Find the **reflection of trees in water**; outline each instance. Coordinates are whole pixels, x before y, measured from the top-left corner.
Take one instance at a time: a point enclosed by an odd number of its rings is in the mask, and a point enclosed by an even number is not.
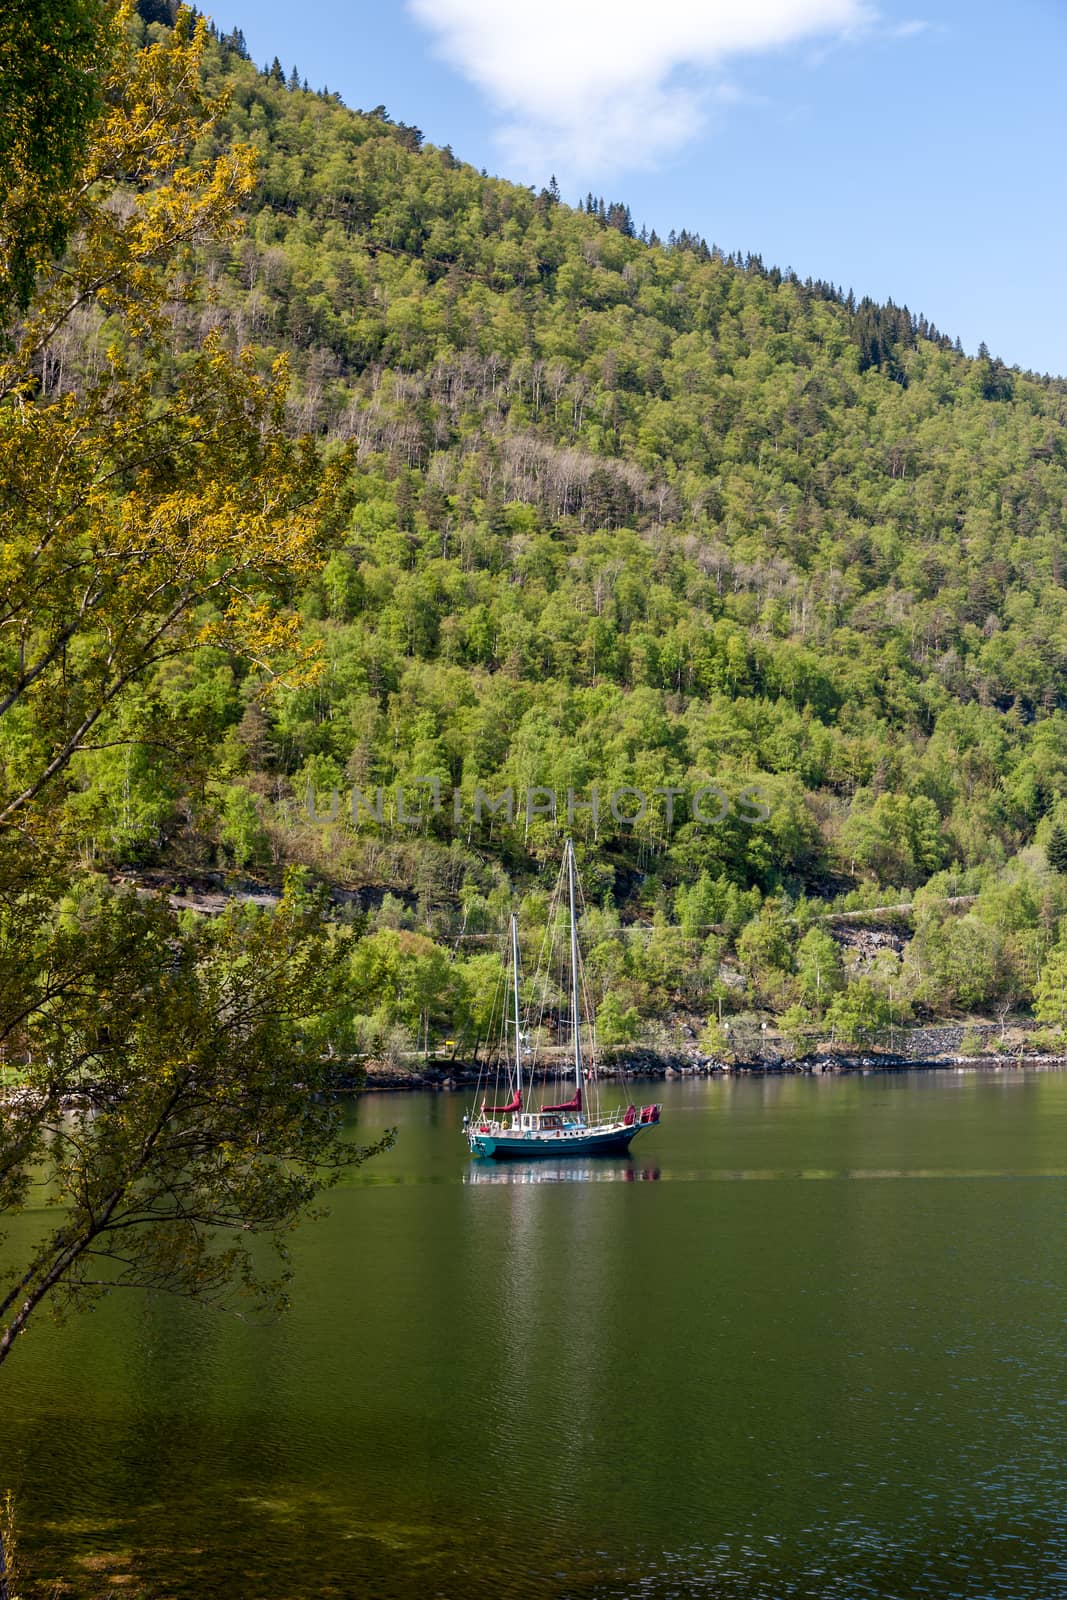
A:
[[[492,1166],[475,1161],[464,1175],[463,1182],[473,1184],[533,1184],[597,1182],[632,1182],[659,1181],[661,1170],[657,1167],[636,1168],[631,1163],[607,1166],[593,1163],[579,1165],[571,1158],[557,1163],[542,1161],[497,1163]]]

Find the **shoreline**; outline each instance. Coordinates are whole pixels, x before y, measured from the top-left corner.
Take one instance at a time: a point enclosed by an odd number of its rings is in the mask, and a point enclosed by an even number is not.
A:
[[[821,1052],[797,1058],[757,1058],[728,1063],[717,1059],[636,1051],[599,1067],[599,1083],[688,1079],[849,1076],[919,1072],[968,1072],[981,1073],[1067,1071],[1067,1055],[1034,1054],[1021,1051],[999,1055],[948,1054],[936,1057],[913,1057],[876,1050],[861,1052]],[[426,1091],[460,1093],[491,1083],[496,1074],[463,1062],[437,1061],[415,1068],[394,1068],[369,1064],[362,1079],[357,1070],[341,1074],[333,1094],[348,1095]],[[530,1081],[548,1092],[558,1084],[559,1076],[552,1066],[535,1066],[528,1074]],[[16,1082],[0,1083],[0,1106],[9,1098],[18,1098],[23,1087]],[[83,1102],[75,1092],[60,1102],[69,1109]]]
[[[993,1057],[956,1055],[923,1059],[872,1051],[844,1054],[826,1052],[790,1060],[753,1059],[735,1063],[641,1053],[599,1068],[599,1082],[623,1082],[631,1080],[800,1076],[844,1076],[939,1071],[1005,1072],[1067,1070],[1067,1056],[1020,1053]],[[419,1090],[457,1092],[470,1089],[487,1078],[485,1072],[459,1062],[413,1069],[368,1068],[364,1082],[352,1084],[351,1093],[408,1092]],[[533,1082],[548,1084],[557,1081],[553,1069],[536,1068],[531,1075]]]

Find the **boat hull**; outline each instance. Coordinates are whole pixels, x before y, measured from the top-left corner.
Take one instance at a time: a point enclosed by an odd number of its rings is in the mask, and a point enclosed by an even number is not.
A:
[[[472,1154],[495,1160],[557,1159],[565,1156],[610,1155],[625,1154],[634,1138],[650,1124],[636,1123],[630,1126],[618,1125],[602,1129],[565,1130],[536,1137],[525,1137],[507,1132],[493,1133],[473,1130],[468,1134]]]

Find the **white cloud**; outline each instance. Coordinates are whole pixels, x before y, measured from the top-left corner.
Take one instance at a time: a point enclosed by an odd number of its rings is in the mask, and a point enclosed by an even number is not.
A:
[[[510,159],[538,178],[553,164],[572,176],[651,164],[692,137],[703,124],[709,99],[729,100],[731,91],[714,78],[730,58],[779,47],[818,35],[841,35],[863,27],[874,18],[868,0],[539,0],[535,6],[519,0],[407,0],[412,14],[438,35],[444,55],[487,95],[503,118],[499,137]]]

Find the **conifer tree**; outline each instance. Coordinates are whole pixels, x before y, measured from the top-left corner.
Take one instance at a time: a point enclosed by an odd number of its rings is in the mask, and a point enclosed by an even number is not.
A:
[[[1057,822],[1051,829],[1046,847],[1046,855],[1050,866],[1058,873],[1067,873],[1067,828]]]

